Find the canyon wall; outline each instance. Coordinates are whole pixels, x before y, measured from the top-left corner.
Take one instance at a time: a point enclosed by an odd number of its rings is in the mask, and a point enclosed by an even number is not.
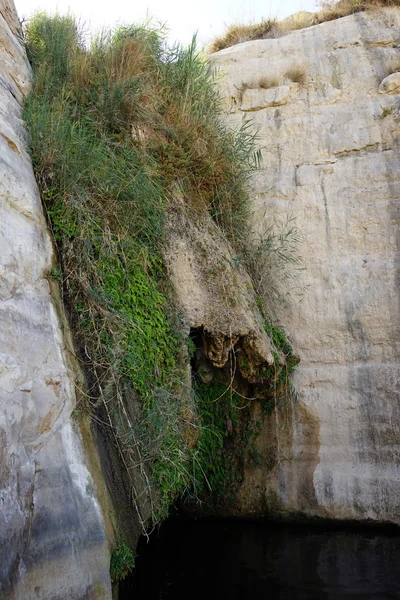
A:
[[[227,122],[234,128],[247,118],[258,133],[262,159],[261,167],[251,175],[254,229],[258,233],[293,214],[304,241],[298,248],[305,267],[291,284],[278,278],[270,283],[288,302],[276,302],[276,312],[301,360],[293,380],[297,395],[271,415],[263,415],[257,402],[253,419],[259,435],[252,441],[257,461],[248,460],[236,513],[257,516],[267,511],[400,523],[400,370],[399,366],[400,198],[400,8],[359,14],[291,33],[281,38],[246,43],[214,54],[210,59],[224,75],[219,84],[224,96]],[[21,105],[29,89],[31,74],[21,42],[21,32],[12,0],[0,0],[0,523],[0,596],[6,600],[111,598],[109,542],[113,539],[105,489],[88,423],[75,421],[76,393],[83,385],[60,296],[55,258],[27,148]],[[115,470],[111,461],[106,469]]]
[[[241,492],[241,513],[259,514],[260,507],[326,517],[400,522],[400,316],[399,312],[400,290],[400,8],[390,8],[358,14],[291,33],[284,37],[243,43],[211,55],[210,60],[222,76],[220,83],[226,109],[226,121],[234,128],[245,119],[251,119],[261,148],[262,164],[252,177],[252,190],[254,229],[260,233],[272,223],[282,221],[293,214],[304,241],[299,248],[305,268],[293,283],[275,281],[283,296],[292,291],[288,304],[277,312],[301,360],[293,381],[298,396],[294,407],[282,407],[273,421],[257,416],[261,431],[256,446],[266,465],[273,450],[274,456],[269,468],[249,465]],[[295,295],[301,289],[302,302]]]
[[[21,116],[23,100],[29,89],[31,73],[22,43],[19,23],[12,1],[0,0],[0,341],[0,595],[3,600],[110,598],[109,555],[105,521],[102,515],[82,436],[71,415],[75,407],[75,384],[80,373],[74,362],[74,352],[58,294],[58,285],[51,284],[51,269],[56,265],[51,240],[43,214],[39,195],[26,145],[26,134]]]

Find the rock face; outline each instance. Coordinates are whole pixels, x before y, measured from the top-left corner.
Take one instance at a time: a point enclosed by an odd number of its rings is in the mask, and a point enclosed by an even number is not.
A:
[[[21,104],[29,88],[30,71],[20,39],[19,25],[12,0],[0,0],[0,341],[0,596],[4,599],[53,599],[112,598],[109,574],[109,551],[106,541],[105,526],[81,436],[71,417],[75,404],[75,381],[78,374],[71,359],[73,352],[66,330],[62,331],[55,292],[51,295],[49,275],[54,263],[54,255],[29,157],[26,150]]]
[[[244,269],[234,263],[233,253],[228,243],[222,239],[217,227],[209,215],[191,214],[178,199],[176,208],[170,210],[168,225],[168,243],[165,256],[179,309],[184,316],[185,328],[200,330],[203,340],[204,352],[215,368],[223,368],[226,364],[230,353],[239,343],[246,356],[246,362],[254,366],[263,364],[270,365],[274,362],[270,341],[263,327],[262,319],[257,307],[250,279]]]
[[[248,468],[241,494],[241,513],[257,513],[275,497],[280,509],[336,518],[367,519],[400,523],[400,253],[400,164],[399,75],[393,65],[400,64],[400,8],[389,8],[358,14],[291,33],[278,39],[249,42],[213,54],[209,60],[225,74],[221,84],[227,113],[226,120],[233,128],[247,116],[258,130],[263,163],[252,179],[255,230],[261,231],[272,222],[294,215],[305,242],[299,247],[306,269],[295,282],[305,290],[302,303],[293,296],[287,309],[281,309],[279,316],[301,360],[293,381],[299,397],[295,406],[278,410],[275,421],[263,421],[257,449],[267,461],[273,437],[275,446],[273,468]],[[254,90],[254,81],[265,82],[270,77],[274,88]]]

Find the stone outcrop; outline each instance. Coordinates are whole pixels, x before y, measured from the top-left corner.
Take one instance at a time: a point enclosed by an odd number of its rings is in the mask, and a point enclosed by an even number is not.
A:
[[[400,72],[396,72],[391,74],[383,80],[379,87],[378,92],[382,94],[388,93],[389,94],[400,94]],[[400,70],[400,64],[399,67]]]
[[[178,304],[188,335],[191,329],[201,330],[205,354],[216,368],[222,368],[226,365],[230,352],[239,344],[246,356],[246,360],[250,365],[257,366],[263,364],[272,365],[274,361],[270,341],[263,327],[262,318],[257,307],[252,284],[247,272],[235,262],[234,254],[228,242],[222,238],[220,231],[208,214],[193,214],[176,198],[176,206],[170,208],[168,224],[167,245],[165,256],[171,278],[176,294]]]
[[[75,380],[80,375],[73,362],[73,349],[66,326],[62,324],[62,311],[56,288],[51,293],[50,272],[55,265],[53,250],[25,141],[26,135],[21,116],[23,99],[29,89],[31,73],[20,38],[20,30],[12,0],[0,0],[0,341],[0,597],[5,600],[111,598],[111,587],[109,575],[109,552],[105,526],[81,433],[71,416],[75,406]]]
[[[281,38],[243,43],[210,56],[210,61],[225,75],[221,82],[228,122],[233,127],[250,117],[258,132],[263,163],[252,179],[254,227],[259,233],[272,222],[294,215],[304,240],[299,250],[306,268],[294,284],[305,291],[302,303],[293,295],[288,307],[279,309],[279,316],[301,360],[294,378],[298,402],[281,407],[273,418],[256,417],[262,424],[256,450],[264,456],[264,467],[249,465],[241,493],[241,513],[259,513],[262,507],[328,517],[400,522],[400,311],[400,172],[399,69],[392,66],[400,63],[400,8],[390,8],[358,14],[291,33]],[[264,85],[270,76],[275,87],[254,89],[254,80]]]

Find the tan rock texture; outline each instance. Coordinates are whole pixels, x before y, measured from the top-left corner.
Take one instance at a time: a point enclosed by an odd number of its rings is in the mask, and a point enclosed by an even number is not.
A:
[[[209,60],[225,75],[221,82],[228,122],[234,128],[245,118],[251,118],[258,135],[264,163],[252,178],[254,228],[258,231],[293,214],[304,239],[300,249],[306,268],[295,284],[305,289],[302,303],[293,296],[287,308],[280,308],[279,315],[301,360],[293,380],[298,395],[297,404],[282,407],[269,420],[258,415],[258,423],[262,422],[256,449],[265,457],[265,467],[248,467],[241,495],[241,513],[260,513],[260,506],[336,518],[400,522],[400,227],[400,137],[398,73],[386,79],[389,67],[400,58],[400,8],[389,8],[361,13],[294,32],[280,38],[248,42],[212,55]],[[264,89],[243,91],[248,83],[267,77],[271,72],[280,77],[279,86],[290,87],[282,103],[265,101],[274,95]],[[275,97],[283,97],[278,87]],[[296,73],[303,73],[298,84]]]
[[[188,332],[192,329],[201,330],[205,355],[211,360],[214,367],[221,368],[227,363],[229,354],[239,342],[250,364],[256,366],[263,364],[272,365],[274,360],[269,339],[263,327],[262,318],[257,307],[251,280],[243,268],[234,261],[234,254],[230,245],[221,235],[220,231],[209,215],[191,212],[176,199],[176,205],[171,207],[168,222],[167,246],[165,256],[171,280],[176,292],[177,302]]]
[[[29,157],[26,150],[26,134],[21,116],[23,99],[29,89],[31,72],[19,39],[20,29],[12,0],[0,0],[0,441],[0,597],[5,600],[111,598],[111,587],[109,575],[109,552],[103,519],[80,433],[71,418],[75,403],[75,381],[77,374],[69,357],[73,350],[62,328],[56,298],[52,299],[48,277],[54,262],[54,255]]]

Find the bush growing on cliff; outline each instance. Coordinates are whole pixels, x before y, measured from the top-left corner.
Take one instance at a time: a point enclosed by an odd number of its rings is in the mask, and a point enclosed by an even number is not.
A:
[[[135,555],[124,540],[116,548],[112,555],[110,563],[110,575],[113,583],[117,583],[123,580],[135,567]]]
[[[149,469],[159,486],[163,511],[192,481],[190,465],[194,452],[187,432],[193,424],[193,399],[185,388],[185,359],[184,345],[163,258],[165,216],[177,189],[193,211],[208,211],[222,231],[237,249],[244,247],[248,238],[247,172],[252,165],[254,137],[245,126],[235,132],[224,127],[220,118],[220,101],[207,65],[202,61],[194,42],[187,48],[167,48],[162,32],[151,27],[131,26],[99,34],[87,49],[81,27],[72,17],[37,15],[26,26],[26,48],[34,73],[33,89],[23,112],[30,132],[30,146],[35,173],[57,248],[62,271],[63,289],[88,383],[88,404],[96,407],[98,398],[103,402],[103,419],[112,432],[128,473],[139,464],[146,481]],[[131,408],[126,406],[127,389],[131,397],[140,398],[142,420],[139,429],[130,416]]]
[[[400,6],[400,0],[321,0],[320,4],[321,10],[317,14],[318,23],[339,18],[362,11],[369,10],[379,7],[383,7]]]
[[[266,272],[285,272],[285,263],[293,261],[292,246],[297,230],[277,236],[268,231],[261,240],[253,240],[249,230],[247,180],[249,170],[258,163],[254,150],[254,137],[246,123],[236,132],[224,127],[221,117],[220,100],[210,70],[192,43],[187,49],[166,47],[163,32],[148,26],[130,26],[97,35],[87,48],[81,28],[73,18],[38,14],[26,27],[26,44],[34,75],[33,89],[23,112],[29,129],[32,160],[48,220],[54,236],[60,264],[49,275],[61,282],[80,358],[87,377],[86,410],[111,433],[130,486],[129,492],[143,527],[147,526],[138,504],[150,505],[154,522],[167,515],[170,504],[190,487],[196,495],[211,491],[220,498],[238,482],[248,433],[248,397],[233,394],[232,380],[209,387],[195,383],[193,394],[188,379],[188,338],[182,331],[163,255],[169,213],[178,196],[194,219],[208,213],[216,222],[215,230],[236,249],[236,262],[246,268],[251,277],[262,315],[266,317],[262,300]],[[293,362],[291,353],[271,326],[265,329],[276,349],[276,365],[264,374],[275,384],[277,368],[284,356]],[[151,481],[157,484],[158,498],[153,497]],[[237,432],[228,428],[240,421]]]

